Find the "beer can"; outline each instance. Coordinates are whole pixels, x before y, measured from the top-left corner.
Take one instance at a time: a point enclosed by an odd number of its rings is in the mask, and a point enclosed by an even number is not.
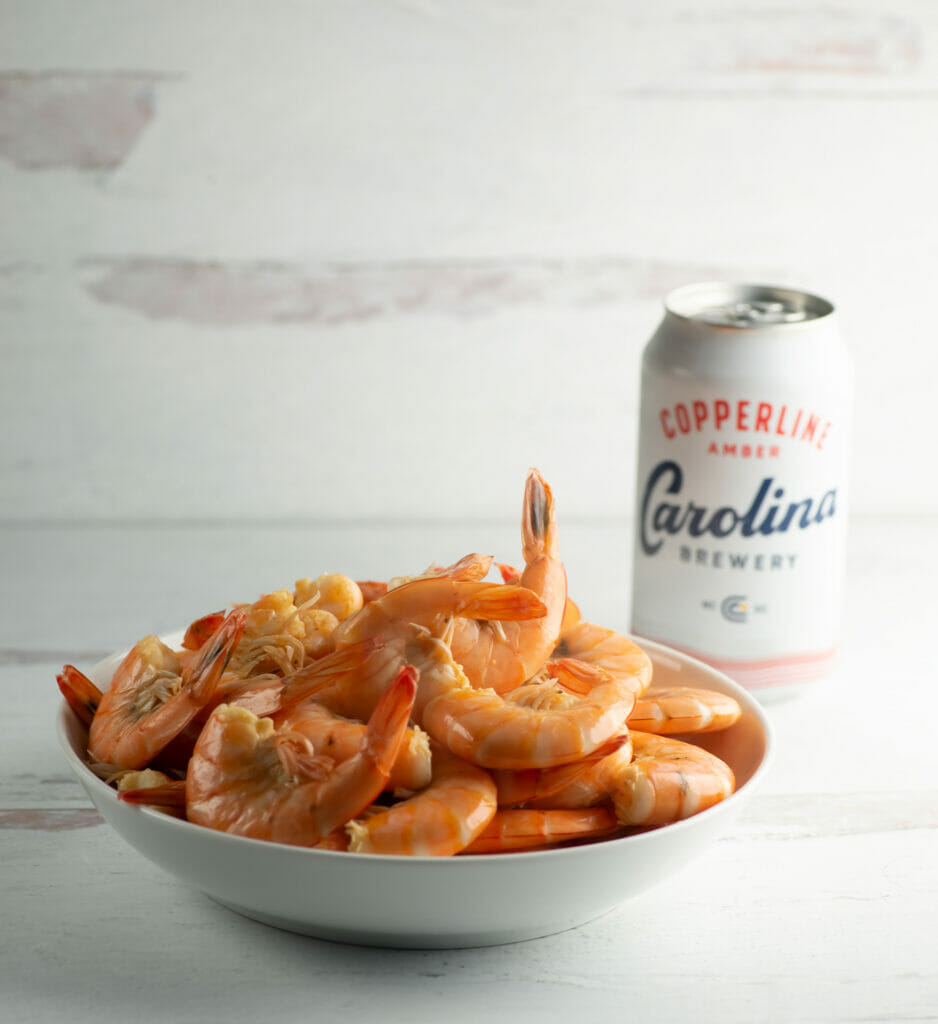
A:
[[[631,621],[633,633],[669,644],[714,666],[765,698],[793,692],[831,673],[836,666],[841,617],[847,513],[847,468],[851,381],[847,350],[839,334],[833,305],[821,297],[789,288],[753,284],[703,283],[678,288],[666,297],[664,318],[643,353]]]

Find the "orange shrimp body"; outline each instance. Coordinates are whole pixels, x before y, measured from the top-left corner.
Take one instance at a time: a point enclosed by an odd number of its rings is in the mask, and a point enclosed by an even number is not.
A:
[[[560,680],[566,688],[579,692],[590,689],[601,674],[616,678],[629,687],[636,699],[649,687],[652,675],[652,663],[647,654],[630,639],[615,631],[584,620],[579,620],[562,632],[547,665],[548,672]]]
[[[326,623],[312,621],[311,615],[301,616],[300,610],[294,602],[294,593],[287,589],[281,589],[262,596],[252,604],[239,606],[247,616],[245,633],[231,660],[230,670],[237,677],[246,678],[272,672],[286,674],[302,666],[308,657],[314,657],[329,647],[324,637],[329,637],[337,624],[337,619],[327,611],[318,614]]]
[[[353,852],[425,856],[449,856],[460,852],[480,834],[495,814],[497,803],[495,784],[488,772],[456,757],[444,748],[434,745],[432,780],[428,787],[411,797],[360,821],[350,822],[347,828],[350,838],[349,849]]]
[[[629,764],[632,758],[631,736],[625,735],[610,742],[592,754],[572,764],[547,769],[512,772],[497,771],[492,773],[497,786],[499,807],[522,806],[533,809],[577,809],[599,805],[609,797],[609,779],[620,769]]]
[[[668,737],[632,731],[633,761],[624,768],[611,765],[605,782],[612,798],[618,820],[624,825],[655,825],[666,824],[689,817],[721,801],[733,792],[735,782],[732,770],[723,761],[702,748]]]
[[[89,730],[89,752],[95,760],[119,769],[138,769],[146,767],[172,740],[179,736],[211,698],[228,660],[244,629],[244,615],[232,612],[221,624],[200,652],[183,667],[178,657],[155,636],[147,636],[137,643],[119,665],[107,690],[103,693]]]
[[[302,666],[308,659],[322,656],[332,648],[331,636],[339,622],[361,609],[363,602],[362,593],[356,582],[341,574],[322,574],[314,580],[304,578],[296,581],[294,591],[282,589],[263,595],[252,604],[236,605],[246,616],[245,633],[231,659],[228,672],[235,678],[248,679],[272,672],[286,674]],[[189,625],[182,642],[183,650],[198,649],[225,616],[222,611],[203,616]]]
[[[638,700],[629,718],[629,726],[640,731],[662,735],[719,731],[729,727],[737,721],[741,714],[741,707],[734,698],[715,691],[685,687],[651,688]]]
[[[589,840],[612,836],[622,830],[614,815],[607,807],[593,807],[579,810],[573,809],[532,810],[522,809],[499,810],[482,832],[463,852],[468,854],[504,852],[553,846],[565,842]]]
[[[546,609],[540,618],[489,622],[459,617],[454,624],[450,644],[453,654],[474,686],[479,688],[490,687],[500,694],[513,689],[530,677],[544,664],[557,641],[566,610],[567,586],[565,569],[558,556],[557,532],[553,497],[550,488],[537,471],[532,468],[526,480],[522,519],[522,550],[526,565],[517,582],[538,596]]]
[[[403,739],[416,691],[416,672],[406,667],[386,690],[370,718],[357,755],[338,764],[328,756],[317,755],[310,741],[297,733],[278,731],[270,718],[259,718],[244,708],[221,704],[208,720],[195,747],[186,778],[186,805],[188,820],[220,831],[295,845],[310,846],[318,844],[368,806],[384,788]]]
[[[542,671],[520,686],[504,694],[504,699],[516,705],[544,710],[554,710],[572,706],[577,701],[577,694],[588,693],[588,687],[578,686],[577,692],[572,692],[549,676],[546,671]],[[599,682],[607,677],[597,673],[592,682]]]
[[[471,581],[481,581],[487,574],[492,562],[492,556],[470,553],[449,566],[441,567],[432,564],[424,573],[409,577],[398,577],[388,581],[366,580],[357,583],[365,605],[387,595],[390,590],[418,579],[434,577],[442,577],[454,580]]]
[[[339,625],[333,636],[335,648],[341,648],[393,630],[396,623],[407,623],[421,626],[438,636],[446,631],[453,616],[485,620],[536,619],[544,615],[545,607],[537,595],[525,587],[435,576],[418,578],[387,591],[385,595],[369,602],[357,613]]]
[[[482,581],[488,573],[493,560],[492,556],[475,553],[470,553],[450,565],[443,567],[433,564],[423,573],[411,576],[404,576],[393,578],[385,584],[382,596],[388,591],[418,579],[435,578],[444,578],[453,580],[472,581]]]
[[[306,701],[298,706],[275,715],[273,719],[278,730],[297,733],[307,738],[319,754],[325,754],[339,761],[345,761],[354,756],[360,748],[367,726],[362,722],[337,715],[318,702]],[[393,791],[422,789],[430,783],[432,775],[430,744],[428,735],[417,727],[408,727],[388,779],[387,788]]]
[[[515,703],[490,689],[475,689],[445,643],[416,626],[390,622],[379,646],[343,673],[338,667],[339,660],[353,648],[346,648],[295,675],[306,691],[317,689],[317,675],[325,685],[316,692],[316,699],[336,713],[363,719],[401,664],[412,664],[419,672],[419,686],[414,708],[415,721],[435,739],[464,760],[487,768],[504,769],[544,768],[576,761],[623,732],[634,701],[632,688],[618,679],[603,675],[585,695],[574,695],[564,707],[544,710]]]
[[[490,687],[501,693],[518,686],[542,665],[556,643],[566,607],[566,573],[557,555],[557,541],[553,499],[549,488],[535,469],[527,476],[522,523],[523,550],[526,564],[517,584],[491,584],[467,578],[489,562],[481,556],[467,556],[469,568],[456,571],[461,562],[442,571],[445,575],[417,578],[376,597],[338,627],[333,637],[337,648],[389,629],[395,620],[424,626],[437,636],[445,636],[453,654],[474,687]]]
[[[479,765],[495,769],[547,768],[579,760],[624,731],[634,700],[631,690],[618,680],[610,679],[600,683],[570,706],[553,710],[541,710],[511,703],[492,690],[478,690],[468,684],[453,686],[427,702],[422,712],[421,723],[432,736],[458,755]]]

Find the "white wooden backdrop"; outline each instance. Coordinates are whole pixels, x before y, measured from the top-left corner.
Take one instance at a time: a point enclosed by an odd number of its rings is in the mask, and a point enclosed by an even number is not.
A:
[[[492,0],[373,0],[194,3],[181,0],[0,0],[0,519],[115,520],[515,516],[527,466],[541,466],[568,517],[626,517],[632,505],[638,360],[668,288],[702,278],[762,279],[812,288],[837,302],[855,361],[857,381],[853,513],[938,511],[938,484],[926,461],[934,420],[938,159],[938,4],[927,0],[659,0],[655,3]]]
[[[938,476],[931,470],[938,372],[938,0],[0,0],[0,689],[7,715],[0,751],[0,1018],[13,1022],[226,1019],[292,1019],[312,1006],[341,1006],[346,1020],[439,1020],[583,1017],[618,1021],[636,1005],[650,1021],[935,1020],[936,810],[934,747],[938,549]],[[524,471],[538,464],[555,488],[571,588],[589,618],[626,629],[639,357],[670,287],[705,278],[759,279],[813,289],[837,303],[855,362],[857,392],[844,670],[825,687],[770,709],[778,738],[777,765],[747,817],[691,871],[588,928],[507,949],[393,956],[300,940],[232,919],[117,842],[64,771],[52,729],[55,672],[68,660],[82,667],[146,634],[325,569],[382,577],[479,550],[515,559]],[[882,710],[912,708],[896,725]]]

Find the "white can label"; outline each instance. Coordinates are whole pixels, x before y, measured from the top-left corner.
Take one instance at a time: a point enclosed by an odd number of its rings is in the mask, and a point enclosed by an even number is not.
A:
[[[669,643],[701,657],[750,687],[806,681],[829,672],[835,656],[840,620],[846,511],[846,415],[844,396],[835,391],[810,401],[796,394],[766,387],[765,380],[748,386],[682,378],[670,374],[646,375],[643,388],[632,619],[634,632]]]

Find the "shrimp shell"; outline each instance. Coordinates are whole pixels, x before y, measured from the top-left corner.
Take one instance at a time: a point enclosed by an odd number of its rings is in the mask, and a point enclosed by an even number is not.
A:
[[[363,722],[334,714],[323,705],[312,700],[273,716],[277,728],[298,733],[309,739],[317,753],[329,755],[340,762],[354,756],[360,747],[367,727]],[[397,757],[391,767],[387,787],[393,791],[422,789],[431,782],[432,768],[429,737],[417,726],[407,728]]]
[[[486,854],[544,847],[572,841],[610,837],[622,830],[615,816],[608,808],[600,806],[581,809],[560,809],[538,810],[516,809],[499,810],[477,839],[462,852],[468,854]]]
[[[734,724],[741,716],[741,708],[737,701],[730,696],[711,690],[686,687],[652,688],[638,699],[629,719],[629,727],[640,731],[662,735],[670,735],[678,733],[698,733],[722,730]]]
[[[243,836],[305,846],[315,845],[363,811],[384,788],[403,738],[416,690],[416,671],[405,667],[384,693],[369,721],[358,754],[337,764],[332,758],[317,756],[308,740],[294,733],[277,731],[271,718],[259,718],[243,708],[223,704],[211,715],[195,747],[186,778],[186,810],[190,822]]]
[[[721,801],[733,792],[735,785],[732,769],[719,758],[698,746],[668,737],[632,731],[633,761],[624,768],[612,767],[606,782],[619,821],[624,825],[662,825],[689,817]]]
[[[350,839],[349,849],[353,852],[427,856],[449,856],[460,852],[480,834],[495,814],[497,803],[495,784],[488,772],[457,757],[438,745],[433,745],[433,777],[429,786],[415,795],[363,820],[350,822],[347,828]]]
[[[177,655],[154,636],[147,636],[137,643],[118,666],[107,690],[103,693],[90,725],[88,749],[93,759],[120,769],[140,769],[145,767],[182,732],[211,699],[228,660],[244,630],[244,615],[234,611],[224,620],[199,653],[182,666]]]

